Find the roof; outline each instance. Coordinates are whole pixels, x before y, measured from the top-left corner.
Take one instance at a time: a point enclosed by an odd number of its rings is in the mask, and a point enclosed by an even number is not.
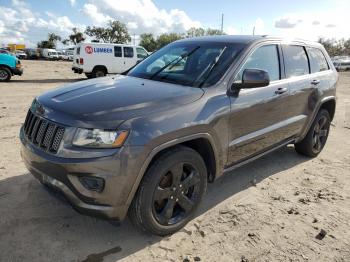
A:
[[[217,35],[213,36],[205,36],[199,37],[187,38],[179,41],[191,41],[210,42],[224,42],[229,43],[227,42],[236,43],[246,43],[259,40],[263,38],[263,36],[258,35],[260,36],[254,35],[256,36],[250,35]]]
[[[218,35],[216,36],[207,36],[190,38],[179,40],[178,42],[186,41],[193,42],[209,42],[230,43],[238,43],[247,44],[256,42],[272,40],[283,41],[287,43],[290,42],[296,42],[306,44],[304,45],[320,46],[320,44],[316,42],[309,41],[301,39],[280,37],[276,36],[262,35]]]
[[[75,47],[78,46],[85,45],[100,46],[98,45],[103,46],[107,45],[112,46],[124,46],[137,47],[141,47],[137,45],[125,44],[108,43],[94,42],[81,42],[77,44],[76,43]]]

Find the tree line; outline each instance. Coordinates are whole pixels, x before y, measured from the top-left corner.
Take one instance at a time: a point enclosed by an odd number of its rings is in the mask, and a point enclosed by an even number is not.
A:
[[[40,41],[37,45],[40,48],[56,48],[57,41],[60,41],[66,45],[70,44],[75,45],[78,43],[82,42],[86,39],[85,35],[86,35],[92,38],[92,42],[101,42],[121,44],[125,44],[131,42],[131,37],[125,24],[117,20],[109,21],[106,27],[88,26],[84,32],[79,31],[77,28],[73,28],[71,33],[67,39],[62,39],[60,36],[49,32],[47,40]],[[192,28],[186,32],[181,34],[177,33],[164,33],[157,36],[151,33],[145,33],[140,35],[140,40],[139,45],[143,47],[150,52],[152,52],[174,41],[185,38],[212,35],[221,35],[226,33],[216,29]],[[318,42],[323,45],[331,57],[345,55],[350,55],[350,39],[342,39],[338,40],[334,39],[319,38]]]
[[[84,34],[91,37],[93,42],[100,42],[121,44],[125,44],[131,42],[131,37],[125,24],[117,20],[109,21],[106,27],[88,26],[84,32],[79,31],[76,27],[72,29],[72,33],[65,39],[54,33],[49,33],[47,40],[40,41],[37,45],[38,48],[50,48],[55,49],[57,44],[60,40],[65,46],[70,44],[75,45],[85,40],[86,38]],[[174,41],[185,38],[190,37],[210,35],[220,35],[224,33],[217,29],[191,28],[187,32],[182,34],[176,33],[164,33],[158,36],[151,33],[140,34],[140,41],[139,45],[143,47],[150,52],[152,52]]]
[[[339,40],[335,39],[333,39],[319,38],[318,42],[322,44],[324,46],[328,53],[331,57],[338,56],[350,56],[350,39],[344,39],[344,38]]]

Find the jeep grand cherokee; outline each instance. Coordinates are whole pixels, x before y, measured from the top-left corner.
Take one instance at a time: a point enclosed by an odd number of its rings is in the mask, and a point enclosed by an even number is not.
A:
[[[287,144],[294,144],[297,152],[310,157],[316,157],[324,147],[335,111],[335,91],[338,75],[325,50],[321,45],[299,40],[293,41],[263,36],[217,36],[179,40],[157,51],[123,75],[106,77],[74,83],[48,92],[34,99],[20,132],[23,159],[30,172],[43,183],[60,190],[79,211],[121,221],[128,213],[133,223],[142,229],[154,234],[165,235],[180,230],[193,216],[204,195],[208,182],[212,182],[226,172]]]

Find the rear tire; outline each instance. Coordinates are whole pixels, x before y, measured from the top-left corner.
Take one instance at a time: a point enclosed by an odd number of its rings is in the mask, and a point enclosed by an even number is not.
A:
[[[207,186],[207,171],[206,166],[202,158],[197,152],[190,148],[182,146],[179,146],[167,151],[154,161],[144,176],[137,191],[129,210],[129,217],[134,225],[143,231],[162,236],[171,234],[177,231],[187,224],[193,217],[205,193]]]
[[[301,141],[295,144],[295,150],[300,154],[310,157],[316,157],[322,150],[326,143],[329,133],[330,126],[330,122],[331,122],[329,113],[326,109],[321,109],[318,113],[305,138]]]
[[[103,68],[101,68],[97,67],[99,68],[94,68],[92,72],[92,77],[95,78],[102,77],[106,76],[107,73],[105,69]]]
[[[0,67],[0,82],[6,82],[10,80],[12,76],[12,74],[10,70],[8,68],[4,67]]]

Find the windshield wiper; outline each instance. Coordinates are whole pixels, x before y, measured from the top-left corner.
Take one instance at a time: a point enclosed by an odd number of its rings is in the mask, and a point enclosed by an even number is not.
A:
[[[155,77],[165,69],[174,63],[175,65],[185,58],[190,56],[191,55],[197,50],[201,47],[199,46],[197,46],[197,47],[190,51],[190,52],[183,54],[170,62],[158,70],[153,74],[149,77],[149,79],[153,79]]]
[[[192,85],[198,81],[200,79],[207,73],[207,74],[204,78],[200,83],[198,86],[198,87],[202,87],[205,83],[209,77],[215,67],[218,63],[218,62],[223,54],[227,48],[228,47],[224,47],[221,51],[219,55],[210,63],[209,64],[205,70],[192,82]]]

